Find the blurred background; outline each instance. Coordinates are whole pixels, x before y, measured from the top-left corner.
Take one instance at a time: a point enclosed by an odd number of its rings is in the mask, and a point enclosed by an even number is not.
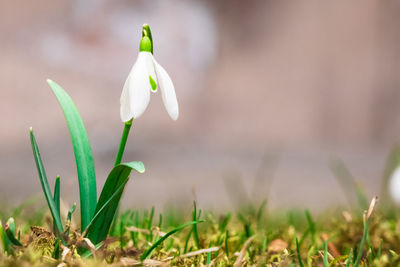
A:
[[[388,153],[400,134],[400,30],[399,1],[336,1],[178,1],[44,0],[30,1],[2,0],[0,6],[0,199],[4,202],[21,201],[29,197],[41,196],[41,189],[35,168],[28,135],[29,126],[33,126],[51,184],[57,174],[61,175],[62,196],[67,203],[78,202],[78,187],[74,158],[68,131],[60,108],[45,80],[49,77],[61,84],[75,101],[85,123],[94,154],[99,191],[112,167],[123,127],[119,115],[119,100],[123,84],[137,56],[142,24],[147,22],[151,27],[155,44],[154,56],[173,78],[180,107],[180,118],[175,122],[170,119],[162,103],[160,93],[153,95],[147,111],[133,124],[124,161],[142,160],[148,169],[144,175],[134,174],[126,189],[123,201],[125,207],[162,207],[170,202],[189,206],[194,198],[203,207],[218,209],[230,207],[243,198],[259,200],[267,198],[270,208],[293,207],[318,209],[345,203],[345,195],[329,167],[332,159],[342,159],[370,196],[379,193],[385,161]]]

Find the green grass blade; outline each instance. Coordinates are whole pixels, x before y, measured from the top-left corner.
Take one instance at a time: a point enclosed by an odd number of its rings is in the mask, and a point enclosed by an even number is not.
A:
[[[60,210],[60,176],[57,176],[56,179],[54,189],[53,195],[53,199],[55,203],[57,210],[58,215],[61,219]],[[54,220],[53,219],[54,232],[56,232],[55,226],[56,224]]]
[[[223,220],[220,222],[219,227],[220,232],[225,232],[226,229],[229,222],[230,222],[231,218],[231,212],[228,212],[226,216],[224,216]]]
[[[108,205],[101,214],[91,226],[91,227],[88,231],[88,238],[95,244],[96,244],[102,241],[106,238],[108,233],[119,203],[124,187],[131,172],[132,169],[140,173],[144,173],[145,168],[142,162],[131,162],[129,163],[124,163],[116,166],[110,173],[105,183],[102,191],[96,208],[96,214],[104,207],[109,200],[113,197],[112,201]],[[123,184],[121,191],[117,195],[113,196],[116,191]]]
[[[160,230],[162,226],[162,222],[163,216],[162,218],[162,213],[159,214],[159,220],[158,227]]]
[[[297,237],[296,240],[296,247],[297,255],[299,263],[299,265],[300,267],[304,267],[301,257],[300,252],[300,247]]]
[[[76,208],[76,203],[73,203],[73,205],[68,212],[67,217],[67,221],[71,221],[72,217],[72,214],[75,212]]]
[[[353,249],[351,249],[349,253],[348,258],[346,263],[346,267],[350,267],[350,265],[352,261],[353,253]]]
[[[11,245],[9,240],[3,228],[3,226],[1,220],[0,221],[0,235],[1,245],[4,252],[9,253],[10,251],[10,245]]]
[[[356,259],[354,263],[354,266],[358,267],[361,260],[364,248],[364,245],[366,241],[368,235],[369,227],[369,220],[366,220],[364,223],[364,229],[363,234],[358,251]]]
[[[44,194],[56,227],[60,234],[63,232],[63,229],[60,216],[53,198],[48,182],[43,163],[40,154],[38,146],[32,129],[31,127],[30,132],[30,138],[32,146],[32,149],[34,157],[40,180]]]
[[[54,248],[52,254],[52,258],[57,259],[59,259],[61,255],[60,252],[60,247],[61,239],[59,238],[57,238],[55,242]]]
[[[93,158],[89,140],[81,117],[75,105],[69,95],[56,83],[50,80],[46,80],[56,96],[63,111],[69,130],[73,146],[75,157],[79,183],[81,216],[81,228],[85,229],[91,220],[96,210],[97,197],[96,178]]]
[[[186,238],[185,242],[184,249],[183,253],[185,254],[187,253],[189,241],[193,231],[193,227],[189,232]]]
[[[316,224],[313,220],[311,214],[309,210],[305,210],[305,215],[309,226],[309,230],[311,235],[312,243],[313,246],[315,242],[316,228]]]
[[[146,239],[151,242],[153,238],[153,233],[152,228],[153,220],[154,216],[155,208],[153,205],[152,207],[149,218],[147,224],[147,229],[149,230],[149,234],[147,235]]]
[[[193,230],[193,235],[195,243],[197,249],[200,249],[199,235],[198,234],[197,224],[193,224],[192,228]],[[197,210],[196,201],[193,202],[192,220],[192,221],[196,221],[198,220],[197,215]]]
[[[228,244],[229,244],[228,240],[229,238],[229,232],[227,229],[225,235],[225,241],[224,239],[225,245],[225,252],[227,257],[229,258],[229,249]],[[263,251],[265,251],[264,249]]]
[[[17,246],[23,246],[18,239],[15,238],[15,225],[14,220],[11,216],[7,222],[4,228],[4,229],[9,241],[14,245]]]
[[[210,251],[209,253],[208,251],[207,256],[206,264],[209,266],[211,262],[211,256],[212,256]]]
[[[324,267],[329,267],[328,256],[328,242],[326,239],[324,242],[324,254],[323,261]]]
[[[170,236],[180,231],[186,227],[203,222],[204,221],[192,221],[187,223],[186,223],[179,226],[167,233],[156,241],[150,248],[143,253],[140,259],[143,261],[144,260],[151,254],[153,250],[159,246],[162,242]]]
[[[60,215],[60,176],[57,176],[56,179],[54,188],[53,199],[56,205],[57,210],[58,212],[59,217]]]

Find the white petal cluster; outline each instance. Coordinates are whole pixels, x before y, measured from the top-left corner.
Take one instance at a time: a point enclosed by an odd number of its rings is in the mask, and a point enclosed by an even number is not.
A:
[[[392,174],[390,178],[389,185],[389,191],[391,196],[393,200],[396,204],[400,204],[400,167],[397,167]]]
[[[165,70],[154,58],[152,52],[141,51],[127,78],[123,88],[120,100],[121,105],[120,112],[121,118],[123,122],[127,122],[132,119],[135,119],[141,116],[149,104],[150,98],[150,92],[155,92],[160,89],[165,107],[169,115],[173,120],[177,120],[179,115],[179,109],[174,87],[171,79]],[[152,89],[151,78],[155,83]]]

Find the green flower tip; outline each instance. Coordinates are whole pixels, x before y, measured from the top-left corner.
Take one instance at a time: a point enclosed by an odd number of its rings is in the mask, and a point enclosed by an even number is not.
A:
[[[152,36],[150,26],[147,24],[143,24],[142,29],[142,37],[148,36],[146,37],[149,37],[152,41]]]
[[[140,52],[150,52],[151,54],[152,50],[152,43],[149,37],[145,36],[144,36],[141,41],[140,44]]]
[[[33,128],[31,126],[29,129],[30,133],[33,133]]]
[[[148,24],[143,24],[142,29],[142,39],[140,43],[140,51],[143,52],[149,52],[153,53],[153,42],[152,37],[151,30]]]

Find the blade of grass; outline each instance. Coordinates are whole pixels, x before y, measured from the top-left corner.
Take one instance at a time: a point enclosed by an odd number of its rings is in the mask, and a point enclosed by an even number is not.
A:
[[[151,228],[152,228],[153,220],[154,216],[155,208],[153,205],[152,207],[148,221],[147,228],[149,231],[149,235],[147,235],[147,240],[151,242],[153,238],[153,232]]]
[[[61,219],[60,210],[60,176],[57,176],[56,178],[53,195],[53,199],[55,203],[58,215]],[[57,230],[55,224],[56,226],[56,222],[53,219],[53,231],[56,232]]]
[[[64,234],[66,236],[70,235],[69,234],[69,230],[71,225],[72,214],[75,212],[76,208],[76,204],[75,202],[68,212],[67,216],[66,227]]]
[[[229,236],[229,232],[230,231],[226,230],[225,237],[225,242],[224,240],[225,248],[225,252],[227,257],[229,258],[229,249],[228,242]]]
[[[180,231],[186,227],[203,222],[204,221],[192,221],[181,225],[170,231],[163,236],[158,239],[150,248],[143,253],[141,257],[140,256],[141,261],[144,261],[153,251],[155,249],[166,239],[170,236]]]
[[[96,210],[97,197],[96,178],[93,158],[89,140],[81,117],[74,103],[70,97],[58,84],[51,80],[47,80],[48,83],[56,97],[62,109],[70,133],[75,157],[79,183],[81,216],[81,229],[85,229],[91,220]]]
[[[329,267],[328,256],[328,242],[326,239],[324,242],[324,254],[323,261],[324,267]]]
[[[353,253],[353,249],[351,249],[349,253],[348,258],[346,263],[346,267],[350,267],[351,261],[352,263]]]
[[[193,227],[189,232],[186,238],[185,242],[184,249],[183,253],[185,254],[187,253],[188,245],[189,241],[193,231]]]
[[[368,210],[364,211],[363,218],[364,229],[363,234],[358,251],[357,255],[356,260],[354,263],[354,266],[359,266],[363,252],[365,243],[369,238],[369,226],[370,218],[378,200],[378,198],[376,195],[372,200],[369,206]]]
[[[162,218],[162,213],[159,214],[159,220],[158,227],[160,230],[162,226],[162,222],[163,216]]]
[[[197,224],[194,224],[192,225],[193,235],[195,243],[197,249],[200,249],[199,237],[198,233]],[[197,218],[197,210],[196,201],[193,202],[192,220],[192,221],[196,221],[200,218]]]
[[[58,214],[59,217],[60,215],[60,176],[57,176],[56,178],[54,190],[53,197],[54,202],[55,202]]]
[[[219,223],[219,228],[220,232],[225,232],[227,226],[231,218],[231,212],[228,212],[226,216],[224,216],[224,217],[220,224]]]
[[[376,256],[376,258],[380,258],[381,256],[383,241],[383,239],[381,239],[380,243]]]
[[[297,237],[296,238],[296,248],[298,260],[299,261],[299,265],[300,267],[304,267],[303,263],[301,258],[300,249],[299,243]]]
[[[312,245],[316,244],[315,243],[316,226],[316,225],[311,216],[311,214],[309,210],[305,210],[305,214],[307,221],[309,225],[309,229],[311,236],[312,241]]]
[[[207,252],[207,257],[206,264],[209,265],[210,265],[211,261],[211,255],[212,257],[211,252]]]
[[[54,250],[53,250],[52,254],[52,258],[57,259],[61,258],[60,257],[60,240],[61,242],[60,238],[57,238],[55,242]]]
[[[359,266],[359,262],[360,263],[364,248],[364,245],[368,234],[369,222],[367,219],[364,223],[364,229],[363,234],[358,251],[356,259],[354,263],[354,266]]]
[[[8,255],[10,252],[10,242],[3,228],[3,226],[1,220],[0,221],[0,238],[2,247],[4,252],[6,252]]]
[[[96,209],[96,215],[111,198],[118,188],[122,185],[122,190],[115,196],[102,213],[96,221],[92,223],[91,227],[88,231],[88,238],[95,244],[96,244],[104,240],[107,236],[112,222],[117,209],[124,187],[131,172],[133,169],[139,173],[144,173],[145,168],[142,162],[131,162],[129,163],[124,163],[116,166],[110,173],[105,183],[98,202]]]
[[[67,221],[68,221],[70,222],[72,218],[72,214],[75,212],[76,208],[76,204],[75,202],[68,212],[67,217]]]
[[[7,222],[4,228],[6,234],[9,240],[13,245],[18,246],[23,246],[18,239],[15,238],[15,225],[14,220],[11,216]]]
[[[32,146],[32,149],[37,169],[44,194],[56,227],[59,233],[63,233],[63,229],[60,216],[53,198],[48,182],[43,163],[40,154],[38,146],[32,128],[30,128],[30,138]]]

